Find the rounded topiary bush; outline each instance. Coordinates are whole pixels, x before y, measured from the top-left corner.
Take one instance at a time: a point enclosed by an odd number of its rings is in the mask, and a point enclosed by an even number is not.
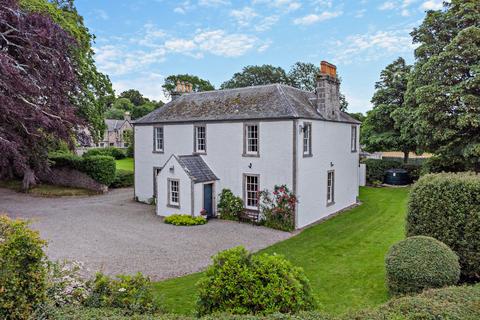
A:
[[[390,294],[394,295],[420,292],[428,288],[438,288],[458,283],[460,275],[460,268],[457,255],[445,244],[433,238],[424,236],[416,236],[408,238],[393,245],[388,252],[385,260],[386,266],[386,278],[387,284]]]
[[[102,156],[93,156],[85,157],[83,161],[83,171],[91,177],[98,182],[108,186],[115,180],[116,174],[116,166],[114,158],[109,156]]]
[[[265,254],[257,255],[252,255],[242,247],[237,247],[219,253],[213,257],[213,264],[207,270],[205,276],[197,283],[198,291],[197,313],[201,316],[214,313],[223,312],[234,314],[266,314],[278,312],[285,313],[294,313],[304,310],[312,310],[315,306],[315,301],[311,292],[308,280],[304,274],[303,269],[294,266],[282,256]]]

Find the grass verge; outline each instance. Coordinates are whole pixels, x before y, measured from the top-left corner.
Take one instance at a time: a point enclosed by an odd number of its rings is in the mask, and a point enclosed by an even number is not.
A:
[[[124,170],[133,172],[134,170],[134,159],[132,158],[123,158],[125,159],[116,160],[116,166],[117,170]]]

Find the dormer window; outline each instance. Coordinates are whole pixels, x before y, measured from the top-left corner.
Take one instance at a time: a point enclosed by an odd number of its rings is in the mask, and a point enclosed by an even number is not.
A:
[[[253,124],[249,123],[244,125],[244,156],[259,156],[259,126],[257,123]]]
[[[206,153],[206,126],[204,125],[196,125],[198,126],[194,126],[194,152],[197,153]]]

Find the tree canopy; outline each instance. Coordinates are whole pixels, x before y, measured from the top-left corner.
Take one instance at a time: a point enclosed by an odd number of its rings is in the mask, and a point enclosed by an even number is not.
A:
[[[119,95],[119,98],[127,98],[133,105],[138,106],[142,105],[149,101],[149,99],[144,97],[138,90],[132,89],[130,89],[123,92]],[[117,101],[119,100],[118,98]]]
[[[198,76],[186,74],[179,74],[177,75],[171,75],[165,78],[163,87],[165,96],[170,97],[175,90],[177,81],[183,81],[192,84],[192,88],[194,92],[207,91],[215,90],[215,87],[207,80],[198,77]]]
[[[16,174],[24,177],[24,188],[35,182],[35,171],[46,169],[48,147],[54,142],[60,139],[73,145],[73,135],[78,126],[84,123],[78,115],[78,109],[71,97],[78,95],[81,83],[71,62],[71,54],[78,42],[48,17],[37,13],[27,12],[20,9],[16,0],[0,0],[0,155],[0,174],[10,176]]]

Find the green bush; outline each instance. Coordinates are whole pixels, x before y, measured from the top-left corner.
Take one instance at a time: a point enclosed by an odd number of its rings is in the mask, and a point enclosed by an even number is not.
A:
[[[418,181],[421,175],[422,166],[421,165],[413,164],[403,164],[402,167],[404,169],[408,172],[409,178],[410,176],[411,181]]]
[[[79,305],[83,303],[89,295],[89,289],[88,282],[84,278],[85,270],[82,263],[74,261],[58,261],[54,262],[50,261],[46,262],[48,272],[47,281],[47,296],[52,305],[56,306],[75,305]]]
[[[164,221],[165,223],[174,225],[179,226],[187,226],[202,225],[207,223],[207,219],[201,216],[197,217],[192,217],[191,215],[183,214],[176,214],[165,217]]]
[[[294,219],[296,203],[298,202],[296,196],[290,191],[286,185],[280,185],[282,186],[275,185],[273,193],[273,197],[268,190],[261,191],[259,195],[260,203],[260,208],[262,219],[261,223],[270,228],[286,231],[293,231],[295,228],[295,217]]]
[[[159,309],[159,305],[154,299],[150,279],[139,273],[134,276],[120,275],[113,279],[101,273],[97,273],[95,277],[90,285],[92,289],[90,295],[85,301],[85,305],[89,307],[102,308],[100,307],[119,308],[124,309],[129,314],[144,313],[156,313]]]
[[[76,170],[83,171],[83,158],[78,156],[71,153],[61,152],[53,152],[49,154],[48,158],[52,167],[60,168],[65,167],[71,168]]]
[[[46,277],[45,256],[43,248],[46,244],[39,236],[38,232],[28,228],[28,223],[20,220],[12,220],[5,216],[0,216],[0,319],[29,319],[35,311],[46,302]]]
[[[118,169],[120,170],[116,170],[115,178],[110,187],[117,188],[132,187],[134,184],[134,173],[130,171],[126,170],[124,170]]]
[[[371,184],[376,181],[381,181],[383,183],[386,170],[396,168],[402,168],[402,163],[398,161],[394,160],[384,159],[366,159],[361,162],[366,163],[366,179],[368,184]]]
[[[425,160],[422,166],[421,171],[422,175],[430,173],[451,172],[461,172],[466,170],[465,163],[461,159],[447,158],[439,156],[434,156]]]
[[[235,196],[229,189],[223,189],[219,196],[219,201],[217,206],[220,218],[222,219],[238,221],[239,220],[239,216],[243,213],[244,209],[244,205],[243,200],[239,197]]]
[[[458,261],[458,256],[447,246],[443,243],[431,237],[419,236],[414,236],[394,244],[387,253],[385,261],[386,265],[386,282],[391,295],[407,294],[420,292],[426,289],[443,287],[456,284],[458,282],[460,274],[460,267]]]
[[[315,306],[315,301],[310,289],[309,282],[301,268],[295,267],[282,256],[265,254],[257,255],[251,255],[242,247],[237,247],[219,253],[213,257],[213,265],[207,268],[205,275],[197,284],[198,292],[197,313],[201,316],[218,312],[225,312],[235,314],[268,314],[277,312],[286,313],[294,313],[304,310],[312,310]]]
[[[96,148],[90,149],[87,151],[82,155],[83,157],[100,156],[110,156],[117,160],[126,158],[126,153],[122,150],[118,148],[114,147],[107,147],[105,148]]]
[[[116,166],[114,158],[107,156],[91,156],[83,158],[83,171],[91,177],[98,182],[108,186],[115,180]]]
[[[424,235],[438,239],[455,251],[459,257],[463,281],[480,281],[480,176],[468,173],[441,173],[425,175],[415,184],[411,192],[408,207],[406,231],[407,236]]]

